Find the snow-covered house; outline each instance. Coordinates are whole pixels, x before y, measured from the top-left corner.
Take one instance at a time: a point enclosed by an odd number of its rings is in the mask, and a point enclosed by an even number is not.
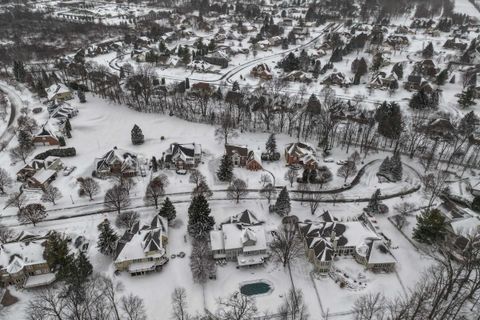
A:
[[[210,232],[210,241],[211,251],[214,259],[225,259],[231,261],[236,261],[239,267],[248,267],[263,264],[267,255],[267,238],[263,224],[249,211],[247,210],[239,214],[222,223],[219,230],[214,230]]]
[[[299,231],[304,241],[307,257],[314,265],[317,272],[330,272],[335,255],[336,256],[351,256],[359,263],[372,270],[385,270],[389,271],[394,268],[396,261],[382,240],[377,234],[368,224],[361,221],[353,221],[341,223],[334,221],[329,221],[313,222],[309,221],[298,224]],[[330,218],[326,220],[334,220]]]
[[[264,221],[259,220],[254,213],[253,214],[249,209],[243,211],[236,215],[230,217],[225,220],[222,224],[228,224],[235,223],[244,226],[249,226],[260,225],[264,223]]]
[[[316,153],[314,148],[308,144],[300,142],[291,143],[286,146],[285,151],[285,158],[287,165],[295,165],[299,164],[305,167],[316,167],[318,163],[316,157]]]
[[[352,80],[343,73],[341,72],[334,72],[329,75],[322,80],[322,84],[334,85],[338,85],[342,87],[347,87],[351,85],[352,84]]]
[[[28,188],[37,189],[44,189],[46,188],[56,179],[57,175],[57,171],[50,169],[43,169],[43,168],[37,171],[36,171],[34,175],[26,179],[27,185]]]
[[[137,175],[139,170],[139,166],[137,156],[136,154],[123,150],[122,150],[115,147],[109,151],[101,157],[95,159],[94,168],[95,175],[99,177],[103,177],[113,175],[120,175],[126,177],[132,177]]]
[[[250,152],[249,150],[248,157],[246,163],[246,168],[251,171],[258,171],[263,169],[263,166],[261,157],[261,153],[255,150],[251,150]]]
[[[53,156],[49,156],[43,160],[39,159],[34,159],[19,170],[16,174],[17,181],[25,181],[29,178],[33,176],[38,170],[43,169],[59,171],[59,170],[63,169],[64,165],[60,157]]]
[[[262,63],[252,68],[252,69],[250,72],[251,76],[261,78],[259,79],[266,80],[271,80],[272,78],[272,73],[270,68],[267,63]]]
[[[39,132],[33,135],[32,138],[32,142],[36,145],[44,145],[42,146],[50,145],[48,146],[56,145],[60,145],[60,137],[55,134],[52,129],[47,122],[47,124],[42,127],[39,131]]]
[[[127,230],[117,244],[115,259],[114,264],[117,271],[128,271],[132,276],[141,275],[152,272],[161,270],[163,265],[169,261],[166,255],[166,246],[168,242],[168,223],[161,217],[156,214],[149,225],[140,225],[140,222],[136,222],[129,230]]]
[[[228,144],[226,145],[225,146],[225,154],[231,157],[233,164],[238,167],[242,167],[246,166],[248,155],[248,150],[247,146],[236,145],[232,145]]]
[[[15,242],[5,243],[0,246],[0,284],[3,286],[14,285],[27,288],[31,288],[51,284],[55,279],[55,274],[50,273],[50,268],[44,256],[45,244],[44,246],[45,239],[33,238],[27,237],[24,239],[18,239]]]
[[[167,151],[163,155],[163,162],[167,168],[180,170],[185,169],[190,169],[196,167],[201,161],[202,152],[201,145],[196,143],[184,144],[172,143]]]
[[[72,93],[68,87],[67,87],[63,84],[53,84],[45,90],[47,95],[47,99],[50,101],[56,100],[57,101],[63,101],[73,99],[73,97]]]

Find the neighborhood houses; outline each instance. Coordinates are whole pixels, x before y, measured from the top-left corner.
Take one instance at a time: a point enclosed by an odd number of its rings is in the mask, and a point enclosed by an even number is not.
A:
[[[0,10],[0,319],[25,320],[442,320],[478,320],[480,300],[480,0],[218,0],[152,1],[2,0]]]

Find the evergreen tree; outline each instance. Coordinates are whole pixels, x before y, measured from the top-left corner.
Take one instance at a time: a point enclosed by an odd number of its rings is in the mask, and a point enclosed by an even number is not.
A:
[[[204,196],[201,194],[192,199],[191,203],[188,209],[188,231],[191,236],[195,238],[207,238],[215,223],[214,218],[210,214],[211,210],[209,206],[208,202]]]
[[[272,156],[273,155],[277,152],[276,138],[274,133],[271,133],[266,143],[266,147],[267,153]]]
[[[238,81],[234,81],[233,85],[232,86],[232,91],[233,91],[235,92],[240,90],[240,87]]]
[[[392,71],[391,72],[396,74],[399,80],[403,78],[403,65],[401,63],[397,63],[392,67]]]
[[[144,143],[144,136],[142,131],[139,126],[138,126],[135,124],[131,131],[131,140],[134,145],[139,145]]]
[[[475,132],[477,128],[477,123],[479,123],[479,118],[475,115],[474,111],[471,111],[465,115],[460,121],[459,125],[458,126],[458,131],[461,135],[466,136],[468,136]]]
[[[391,164],[392,166],[391,171],[392,177],[394,180],[395,181],[399,181],[401,180],[403,175],[403,171],[401,159],[400,154],[399,152],[396,152],[391,159]]]
[[[473,200],[472,203],[471,208],[476,211],[479,212],[480,212],[480,196],[476,196]]]
[[[49,267],[56,271],[57,271],[64,267],[68,264],[68,259],[67,257],[69,253],[68,245],[68,241],[57,232],[54,231],[48,235],[45,246],[45,253],[44,251],[45,259]]]
[[[101,253],[105,255],[112,256],[115,254],[118,238],[117,234],[115,232],[112,228],[110,224],[109,220],[105,219],[102,223],[99,224],[97,228],[100,233],[99,238],[97,243],[97,247]]]
[[[291,206],[290,199],[288,191],[286,187],[284,187],[279,194],[274,207],[275,212],[281,216],[286,216],[289,214],[291,210]]]
[[[383,214],[388,212],[388,207],[382,203],[381,204],[380,197],[381,193],[380,189],[377,189],[372,196],[366,208],[364,208],[364,211],[371,214]]]
[[[79,102],[81,103],[85,103],[86,101],[85,92],[84,94],[83,90],[78,90],[78,91],[77,95],[78,93]]]
[[[389,139],[398,139],[403,131],[403,124],[402,115],[400,107],[397,103],[393,102],[388,103],[384,102],[377,110],[375,114],[375,119],[378,123],[378,133],[385,137]]]
[[[448,77],[448,71],[447,69],[443,69],[436,77],[436,84],[440,86],[445,84],[446,81]]]
[[[190,82],[188,76],[185,80],[185,89],[190,89]]]
[[[293,52],[290,52],[287,56],[286,58],[281,61],[281,67],[283,68],[284,72],[288,72],[287,73],[292,71],[299,70],[300,68],[300,62],[299,58],[297,58]]]
[[[458,103],[461,107],[466,108],[467,108],[475,104],[474,98],[475,96],[474,88],[470,86],[460,94],[460,96],[458,100]]]
[[[83,284],[85,284],[88,278],[93,272],[93,268],[90,262],[84,253],[80,251],[76,257],[72,254],[68,257],[69,263],[66,267],[61,273],[60,279],[66,280],[67,287],[67,291],[76,291],[83,288]]]
[[[430,43],[423,49],[422,54],[422,55],[424,59],[429,59],[433,57],[434,51],[433,45],[432,42],[428,42]]]
[[[176,210],[173,204],[168,197],[166,197],[159,212],[159,214],[160,216],[165,218],[170,222],[176,218]]]
[[[230,181],[233,177],[233,162],[230,156],[226,154],[222,158],[219,169],[217,172],[217,178],[221,181]]]
[[[445,238],[446,232],[446,227],[445,218],[441,212],[437,209],[432,209],[428,210],[424,210],[417,218],[417,222],[416,226],[413,231],[413,238],[419,242],[428,244],[432,244],[437,243],[441,241]]]
[[[343,55],[342,48],[338,47],[332,51],[332,55],[329,61],[332,63],[337,62],[338,62],[342,61],[343,57]]]
[[[151,163],[152,167],[152,171],[155,172],[159,171],[158,170],[158,164],[157,160],[155,156],[152,156]]]

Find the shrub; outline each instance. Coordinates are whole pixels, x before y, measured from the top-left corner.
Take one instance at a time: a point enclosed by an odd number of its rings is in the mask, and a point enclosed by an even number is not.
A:
[[[73,147],[68,147],[70,148],[65,148],[51,149],[39,154],[35,156],[35,159],[42,160],[46,159],[48,156],[67,157],[72,157],[76,155],[76,149]]]

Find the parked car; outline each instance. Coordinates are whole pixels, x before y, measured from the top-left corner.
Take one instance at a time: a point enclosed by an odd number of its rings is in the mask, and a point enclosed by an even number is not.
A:
[[[347,163],[349,161],[345,160],[339,160],[335,163],[338,165],[343,165]]]
[[[187,170],[183,169],[180,169],[176,170],[176,173],[180,175],[185,175],[187,174]]]
[[[66,176],[70,175],[76,168],[76,166],[73,166],[69,167],[65,167],[63,171],[63,175]]]
[[[343,187],[346,188],[350,187],[352,185],[349,183],[344,183]]]
[[[324,158],[323,162],[328,163],[333,163],[334,161],[334,159],[332,158]]]

